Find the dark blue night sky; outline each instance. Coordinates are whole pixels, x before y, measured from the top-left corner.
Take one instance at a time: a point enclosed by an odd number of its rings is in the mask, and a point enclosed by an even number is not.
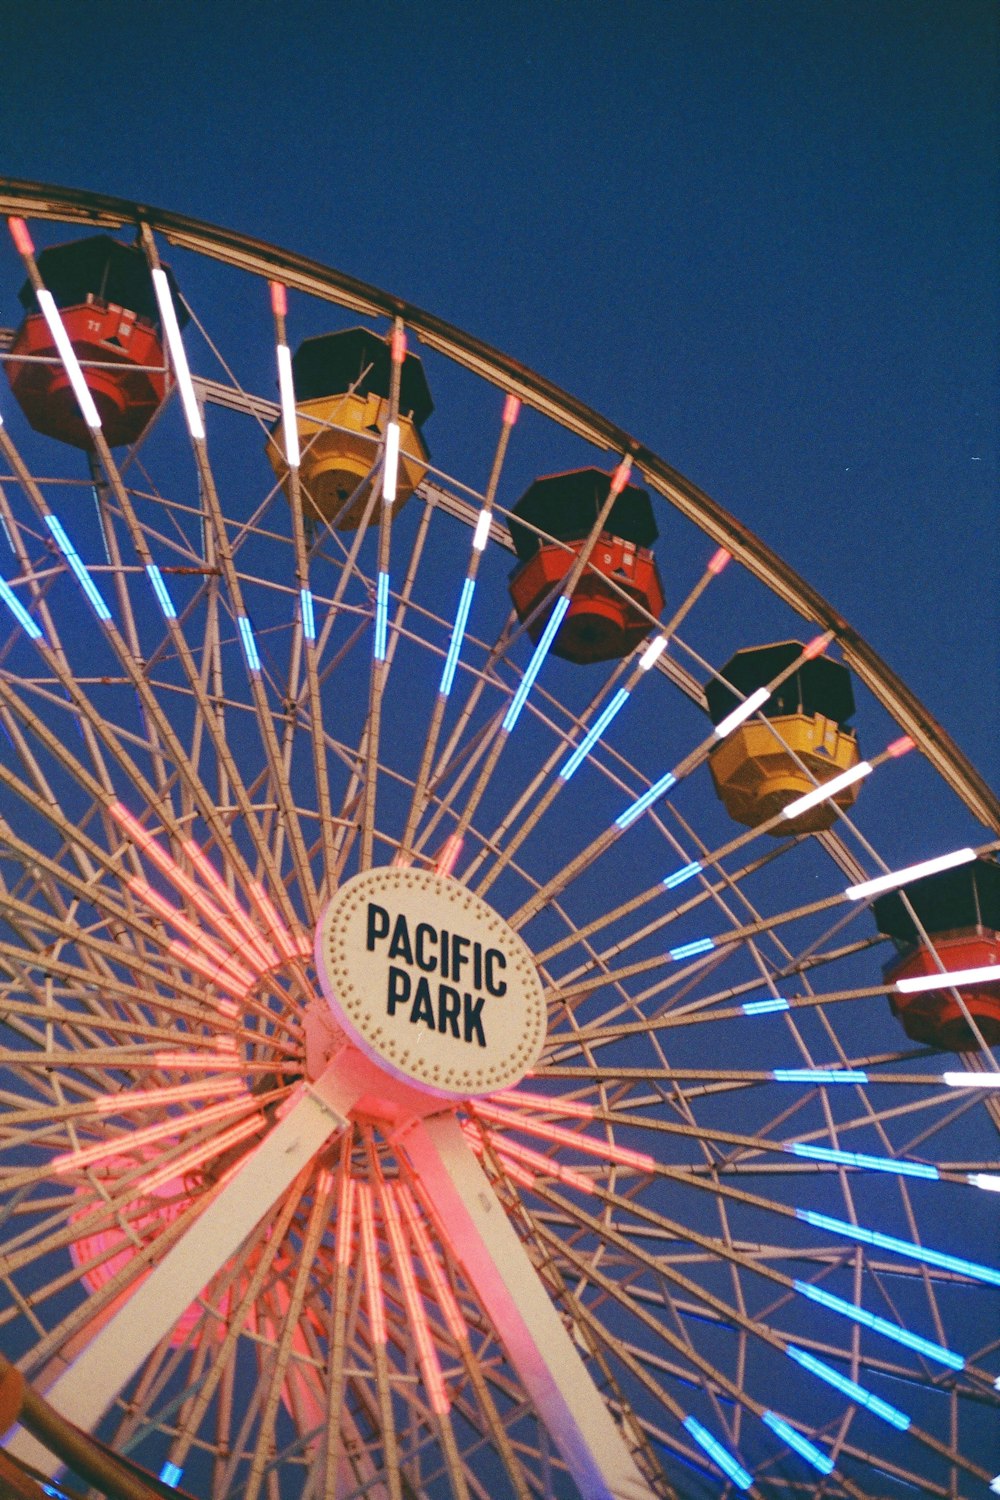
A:
[[[0,118],[4,174],[96,189],[229,225],[316,256],[399,293],[509,351],[623,424],[750,525],[817,586],[913,687],[988,777],[997,770],[997,334],[997,5],[979,0],[630,0],[626,3],[368,3],[55,3],[39,0],[5,10]]]

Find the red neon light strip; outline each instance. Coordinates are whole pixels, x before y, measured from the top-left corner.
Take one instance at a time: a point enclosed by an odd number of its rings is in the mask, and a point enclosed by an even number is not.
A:
[[[387,1342],[385,1311],[375,1235],[373,1195],[369,1184],[359,1181],[355,1184],[355,1196],[358,1204],[360,1235],[367,1287],[367,1298],[372,1341],[384,1347]]]
[[[8,219],[8,228],[15,247],[21,255],[32,255],[34,251],[34,245],[29,231],[25,222],[22,218],[13,216]]]
[[[190,1129],[201,1128],[236,1114],[254,1102],[249,1092],[241,1096],[183,1116],[172,1117],[155,1125],[117,1137],[112,1141],[103,1141],[79,1151],[63,1153],[54,1157],[50,1163],[50,1170],[58,1175],[121,1155],[123,1151],[133,1152],[171,1136],[177,1136]]]
[[[225,971],[242,985],[242,990],[236,993],[244,993],[254,985],[258,976],[238,962],[233,953],[228,952],[191,922],[174,906],[144,881],[134,879],[129,882],[130,889],[136,896],[178,930],[182,935],[208,958],[212,960],[220,971]]]
[[[277,951],[254,926],[249,916],[242,908],[210,861],[198,845],[192,840],[187,840],[183,846],[186,854],[199,874],[234,920],[251,948],[259,957],[263,969],[277,967],[281,960]]]
[[[287,290],[284,284],[273,280],[269,282],[272,311],[277,316],[287,316]]]
[[[446,1415],[450,1409],[450,1403],[424,1309],[416,1284],[411,1260],[407,1251],[394,1193],[382,1182],[381,1200],[384,1220],[411,1331],[414,1337],[418,1359],[428,1393],[432,1410],[439,1415]]]
[[[260,1129],[265,1123],[262,1113],[254,1112],[248,1118],[193,1148],[143,1181],[142,1190],[151,1193],[164,1183],[194,1170],[213,1157],[218,1157]],[[243,1164],[241,1160],[236,1162],[228,1169],[227,1176]]]
[[[251,887],[253,897],[259,906],[281,953],[287,959],[292,959],[308,957],[312,951],[311,941],[301,939],[296,941],[289,932],[267,894],[259,882],[252,882]]]
[[[339,1268],[345,1268],[349,1266],[351,1258],[351,1247],[356,1186],[354,1180],[350,1177],[346,1158],[341,1168],[336,1227],[336,1263]]]
[[[446,1275],[432,1246],[429,1234],[419,1214],[413,1194],[407,1184],[401,1182],[398,1187],[399,1198],[402,1204],[409,1231],[424,1264],[437,1301],[452,1337],[459,1343],[469,1343],[468,1328]]]
[[[558,1114],[590,1119],[595,1115],[595,1107],[582,1101],[572,1101],[520,1089],[498,1090],[489,1096],[491,1101],[505,1105],[524,1105]]]
[[[731,560],[731,554],[723,547],[719,547],[711,557],[707,566],[707,570],[714,575],[719,575]]]
[[[110,1114],[157,1105],[165,1105],[193,1097],[200,1098],[210,1091],[214,1094],[231,1094],[243,1087],[241,1080],[200,1080],[196,1082],[144,1090],[130,1090],[124,1093],[100,1096],[94,1101],[98,1114]]]
[[[561,1127],[520,1116],[480,1099],[475,1105],[476,1114],[511,1128],[536,1135],[567,1147],[601,1157],[608,1161],[642,1170],[654,1170],[657,1164],[652,1156],[607,1142],[598,1141]]]

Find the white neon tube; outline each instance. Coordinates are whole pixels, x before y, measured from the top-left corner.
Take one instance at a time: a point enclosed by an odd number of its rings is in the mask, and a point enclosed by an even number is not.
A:
[[[919,975],[898,980],[895,987],[898,993],[914,993],[930,990],[955,987],[965,984],[980,983],[1000,979],[1000,963],[978,967],[925,975]]]
[[[479,515],[474,533],[472,545],[475,551],[481,552],[485,549],[488,540],[492,518],[492,511],[484,508]]]
[[[793,819],[834,796],[843,789],[870,774],[874,768],[869,762],[863,761],[789,804],[781,812],[786,819]]]
[[[383,480],[383,501],[390,505],[396,498],[400,441],[400,430],[397,422],[388,422],[386,429],[386,441]]]
[[[280,342],[277,346],[277,359],[280,396],[286,460],[290,468],[298,468],[300,461],[300,453],[290,349],[286,344]]]
[[[723,739],[755,712],[771,696],[769,688],[760,687],[726,716],[715,727],[716,738]]]
[[[179,389],[190,434],[195,441],[204,441],[205,431],[191,378],[185,350],[166,274],[160,267],[152,269],[151,274],[162,323]]]
[[[101,430],[101,421],[91,394],[51,292],[44,288],[38,288],[36,292],[37,301],[52,335],[62,362],[65,368],[86,425],[93,431]]]
[[[975,850],[966,847],[938,857],[927,860],[849,887],[843,892],[846,899],[857,900],[886,891],[938,872],[959,866],[976,858]]]

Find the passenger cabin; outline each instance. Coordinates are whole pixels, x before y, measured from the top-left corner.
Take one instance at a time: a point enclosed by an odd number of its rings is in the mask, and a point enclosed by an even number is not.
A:
[[[625,657],[651,630],[650,616],[657,618],[665,605],[663,588],[651,547],[658,534],[647,492],[629,484],[618,495],[573,593],[571,601],[551,649],[555,655],[583,664]],[[509,526],[519,564],[510,576],[509,589],[519,620],[526,622],[532,641],[538,641],[559,592],[559,584],[572,569],[609,495],[610,476],[596,467],[538,478],[514,506]]]
[[[991,859],[978,859],[967,864],[929,875],[873,901],[873,911],[879,933],[893,939],[899,954],[883,971],[884,978],[894,985],[901,980],[939,973],[941,968],[953,972],[1000,964],[1000,866]],[[972,1050],[979,1046],[953,993],[944,988],[907,993],[891,993],[890,1006],[910,1038],[949,1051]],[[958,986],[958,992],[988,1045],[1000,1044],[1000,980]],[[923,939],[921,927],[932,947]]]
[[[56,304],[98,412],[106,441],[112,447],[136,442],[161,403],[166,391],[166,374],[160,317],[147,262],[139,247],[125,245],[107,235],[97,235],[42,250],[37,259],[40,275]],[[91,432],[84,421],[46,320],[37,307],[34,288],[26,281],[18,296],[27,313],[15,335],[6,368],[13,393],[33,429],[82,449],[91,447]],[[189,320],[169,270],[165,267],[181,327]],[[18,362],[17,355],[30,356],[33,362]]]
[[[705,689],[712,724],[718,726],[756,690],[767,686],[799,659],[799,665],[777,686],[758,711],[721,740],[708,757],[716,792],[732,819],[747,826],[758,827],[778,815],[788,804],[857,764],[859,756],[855,732],[847,726],[856,709],[849,672],[845,667],[822,656],[802,660],[804,646],[795,640],[742,649],[733,656]],[[818,832],[831,827],[839,809],[849,807],[857,797],[857,785],[852,785],[798,817],[784,821],[770,831],[775,834]]]
[[[388,341],[367,329],[359,327],[303,340],[292,359],[298,433],[301,452],[300,477],[305,518],[321,518],[341,531],[357,530],[371,493],[371,477],[390,415],[391,361]],[[407,353],[401,369],[399,407],[400,450],[395,510],[405,503],[425,476],[428,453],[421,429],[434,408],[420,358]],[[280,420],[273,428],[267,449],[269,461],[288,491],[287,466]],[[369,524],[379,522],[378,508],[373,508]]]

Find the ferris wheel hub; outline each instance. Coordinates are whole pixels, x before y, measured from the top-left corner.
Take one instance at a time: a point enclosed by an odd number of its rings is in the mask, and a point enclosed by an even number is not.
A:
[[[546,1013],[541,983],[531,954],[519,936],[477,895],[446,877],[416,869],[382,868],[359,874],[342,886],[324,911],[317,928],[315,954],[320,985],[335,1022],[355,1046],[390,1076],[439,1098],[460,1098],[491,1093],[517,1083],[537,1060],[545,1037]]]

